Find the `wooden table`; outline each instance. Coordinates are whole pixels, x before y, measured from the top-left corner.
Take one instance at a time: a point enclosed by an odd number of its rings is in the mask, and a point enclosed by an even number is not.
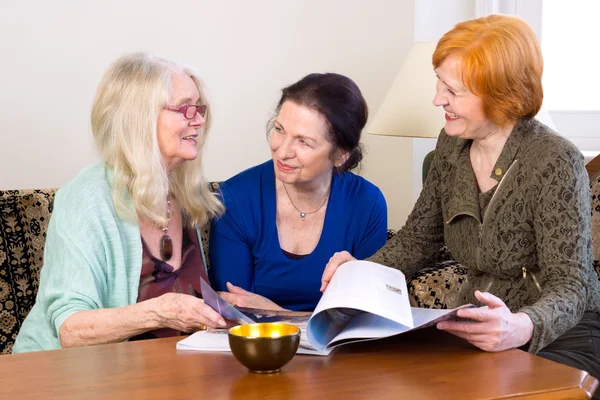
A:
[[[330,357],[310,356],[296,356],[279,374],[261,375],[250,373],[228,353],[207,353],[179,351],[175,349],[176,338],[131,342],[34,353],[0,356],[0,399],[38,398],[43,399],[180,399],[191,398],[214,399],[296,399],[349,399],[353,398],[460,399],[490,398],[573,399],[586,398],[598,385],[597,381],[584,372],[515,350],[498,353],[485,353],[444,332],[428,329],[383,340],[341,346]]]

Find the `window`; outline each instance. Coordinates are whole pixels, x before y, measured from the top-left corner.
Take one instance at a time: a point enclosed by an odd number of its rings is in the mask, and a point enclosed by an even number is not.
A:
[[[600,75],[597,70],[600,63],[597,42],[600,37],[600,25],[597,20],[600,13],[600,2],[596,0],[544,0],[542,6],[542,17],[541,42],[545,65],[543,81],[545,93],[545,107],[549,110],[600,110]]]
[[[600,1],[594,0],[476,0],[477,17],[493,13],[501,13],[519,16],[530,24],[541,40],[542,50],[544,58],[544,108],[548,111],[557,131],[577,145],[588,159],[600,152],[600,75],[597,70],[600,60],[597,49],[597,40],[600,36],[600,25],[597,20],[600,10]]]

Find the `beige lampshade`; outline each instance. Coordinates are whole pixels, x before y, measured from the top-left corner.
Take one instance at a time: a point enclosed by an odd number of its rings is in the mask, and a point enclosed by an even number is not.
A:
[[[435,94],[436,79],[431,60],[436,44],[435,42],[415,42],[401,69],[395,79],[384,100],[367,129],[368,133],[380,135],[399,136],[422,138],[437,138],[445,123],[444,116],[444,111],[442,107],[435,107],[432,102]]]
[[[379,135],[411,137],[418,138],[437,138],[445,123],[443,108],[434,106],[432,102],[435,94],[436,78],[432,64],[432,56],[436,46],[436,42],[415,42],[400,71],[396,77],[384,100],[367,129],[368,133]],[[535,117],[551,128],[557,130],[547,110],[543,106]]]
[[[549,113],[545,108],[546,107],[542,106],[535,118],[550,128],[556,131],[556,127]]]

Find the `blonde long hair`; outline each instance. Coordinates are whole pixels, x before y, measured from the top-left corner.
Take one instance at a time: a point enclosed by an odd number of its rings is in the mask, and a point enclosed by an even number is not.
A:
[[[167,220],[164,210],[166,195],[169,191],[177,200],[183,212],[185,226],[190,227],[201,225],[224,212],[223,205],[210,190],[203,176],[202,159],[202,150],[211,122],[210,108],[197,73],[190,66],[142,52],[128,54],[116,60],[106,71],[98,88],[91,112],[92,130],[96,145],[104,161],[113,170],[112,196],[116,212],[121,218],[135,221],[140,216],[160,226],[166,226]],[[184,162],[169,174],[158,146],[157,123],[160,111],[170,102],[172,74],[181,71],[190,76],[196,84],[202,102],[207,105],[206,122],[198,137],[199,156],[194,160]],[[127,203],[130,199],[134,209]]]

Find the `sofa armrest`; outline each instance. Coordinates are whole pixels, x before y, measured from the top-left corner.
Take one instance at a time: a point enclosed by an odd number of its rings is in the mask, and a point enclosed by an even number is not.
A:
[[[47,229],[52,210],[56,189],[38,189],[34,190],[0,190],[0,354],[10,354],[17,335],[25,318],[34,304],[39,286],[39,276],[43,263],[43,254]]]

